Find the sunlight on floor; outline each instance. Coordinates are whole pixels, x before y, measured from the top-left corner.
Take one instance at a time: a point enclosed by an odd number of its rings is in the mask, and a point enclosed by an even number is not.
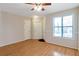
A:
[[[61,56],[64,55],[57,52],[53,52],[53,55],[56,56]]]

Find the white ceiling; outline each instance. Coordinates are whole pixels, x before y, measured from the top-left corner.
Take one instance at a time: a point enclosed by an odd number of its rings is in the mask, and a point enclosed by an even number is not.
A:
[[[69,9],[74,8],[79,6],[79,3],[52,3],[52,5],[45,8],[47,9],[44,11],[39,11],[41,12],[35,11],[33,11],[29,10],[33,7],[32,6],[27,4],[21,3],[3,3],[1,4],[0,2],[0,6],[1,10],[9,12],[20,15],[25,16],[39,15],[44,15],[52,13],[61,11]]]

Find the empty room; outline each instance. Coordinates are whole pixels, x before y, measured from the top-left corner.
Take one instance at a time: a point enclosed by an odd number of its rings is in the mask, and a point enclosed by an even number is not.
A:
[[[0,3],[0,56],[79,56],[79,3]]]

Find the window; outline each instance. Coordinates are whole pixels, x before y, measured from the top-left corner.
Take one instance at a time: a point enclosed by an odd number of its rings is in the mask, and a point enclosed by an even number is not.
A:
[[[53,33],[54,31],[54,36],[63,37],[67,37],[71,38],[72,36],[72,15],[67,16],[57,17],[56,18],[55,16],[53,24],[54,26],[54,30]]]
[[[57,18],[54,18],[54,35],[57,36],[61,36],[61,28],[62,24],[60,23],[62,22],[61,19],[63,18],[59,17],[55,17]]]

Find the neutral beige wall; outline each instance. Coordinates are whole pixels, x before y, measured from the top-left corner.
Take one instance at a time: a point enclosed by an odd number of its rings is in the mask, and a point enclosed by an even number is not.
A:
[[[1,10],[0,12],[0,42],[1,44],[2,35],[3,37],[2,26],[2,19]]]
[[[0,30],[2,33],[2,40],[0,37],[0,46],[2,46],[14,43],[20,41],[24,40],[24,20],[27,20],[29,18],[25,17],[16,15],[9,13],[5,12],[1,12],[0,14],[2,15],[0,18],[3,18],[1,19],[0,20],[1,22],[2,19],[2,21],[1,23],[0,21],[0,25],[2,22],[2,24],[0,27],[2,26],[2,31]],[[28,33],[28,35],[29,35],[29,34]]]
[[[25,40],[33,38],[32,35],[36,35],[34,37],[36,40],[37,38],[40,39],[44,36],[41,35],[45,34],[41,32],[44,32],[45,28],[45,20],[43,16],[42,18],[39,16],[38,15],[39,19],[35,19],[38,21],[41,20],[41,23],[35,23],[34,21],[35,25],[36,26],[33,28],[30,27],[34,26],[34,25],[31,25],[34,23],[30,22],[33,20],[31,15],[31,17],[29,17],[21,16],[10,13],[9,13],[2,11],[0,13],[0,46],[2,46],[14,43]],[[36,32],[33,32],[34,31]]]
[[[31,19],[29,18],[27,19],[25,19],[24,22],[24,35],[25,39],[31,39],[32,38],[31,31],[32,31],[31,28]]]
[[[67,10],[55,13],[47,15],[46,18],[46,28],[45,32],[46,30],[45,34],[45,38],[47,42],[59,45],[72,48],[77,48],[77,28],[78,30],[77,25],[78,25],[77,22],[77,9],[75,8],[76,9]],[[69,15],[69,14],[73,14],[74,18],[73,19],[73,25],[74,23],[73,28],[74,32],[73,33],[73,38],[72,39],[64,38],[54,37],[53,34],[53,17],[56,16]]]
[[[78,51],[79,49],[79,7],[77,11],[78,11]]]

